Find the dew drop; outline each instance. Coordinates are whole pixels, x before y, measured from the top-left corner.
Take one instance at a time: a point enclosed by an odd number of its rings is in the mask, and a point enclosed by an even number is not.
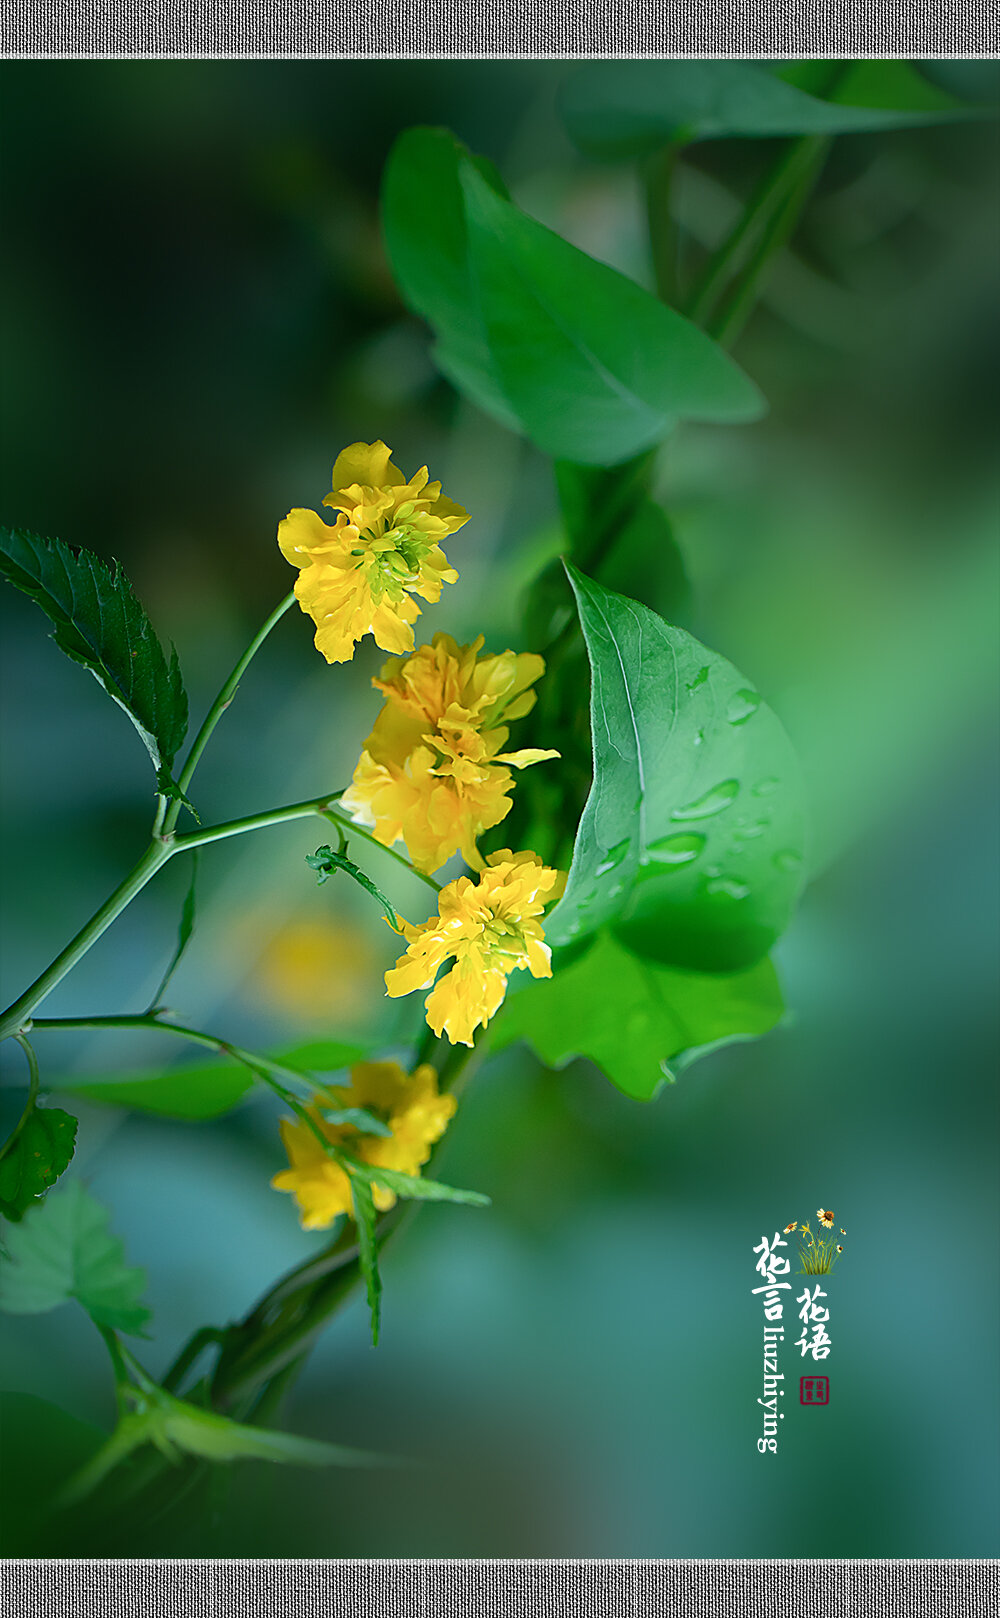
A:
[[[718,877],[707,882],[705,891],[709,894],[723,896],[736,900],[744,899],[751,891],[747,885],[726,877]]]
[[[693,740],[692,746],[697,747],[702,745],[704,741],[704,730],[698,730]]]
[[[775,777],[765,777],[752,788],[754,796],[766,796],[773,792],[780,784],[779,779]]]
[[[802,866],[802,855],[794,850],[784,850],[774,854],[773,863],[778,869],[786,871],[796,871]]]
[[[726,715],[727,721],[731,724],[736,725],[744,723],[757,711],[761,700],[758,693],[748,688],[744,688],[736,692],[729,702]]]
[[[629,849],[631,840],[627,837],[607,851],[604,859],[596,869],[595,875],[599,877],[604,875],[621,865]]]
[[[720,812],[729,806],[735,799],[739,791],[739,784],[737,780],[731,779],[721,783],[690,803],[673,811],[671,818],[677,820],[689,820],[707,818]]]
[[[706,839],[703,834],[678,832],[663,837],[649,844],[648,853],[657,864],[676,865],[684,864],[696,859],[705,845]]]
[[[694,678],[686,684],[686,689],[690,692],[695,690],[705,683],[708,678],[710,670],[708,665],[702,667]]]

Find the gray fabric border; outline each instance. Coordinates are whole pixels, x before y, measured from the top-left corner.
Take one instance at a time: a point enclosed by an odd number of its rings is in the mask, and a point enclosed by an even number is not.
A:
[[[501,57],[690,55],[989,56],[998,54],[998,10],[991,0],[771,0],[766,6],[746,0],[491,0],[250,0],[191,0],[175,5],[159,0],[0,0],[0,47],[4,56],[136,56]]]
[[[1000,1562],[994,1560],[556,1561],[218,1561],[10,1561],[0,1565],[0,1592],[17,1618],[255,1618],[432,1618],[691,1618],[888,1618],[992,1618],[1000,1608]]]

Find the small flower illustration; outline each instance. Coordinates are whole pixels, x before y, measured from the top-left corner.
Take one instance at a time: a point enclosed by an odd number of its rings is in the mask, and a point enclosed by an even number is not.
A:
[[[844,1250],[842,1245],[838,1244],[836,1250],[838,1254],[841,1254]]]
[[[784,1233],[786,1234],[794,1231],[797,1227],[797,1222],[793,1221],[784,1227]]]
[[[822,1209],[818,1209],[817,1214],[820,1224],[825,1228],[829,1229],[833,1228],[835,1221],[833,1211],[825,1211]]]

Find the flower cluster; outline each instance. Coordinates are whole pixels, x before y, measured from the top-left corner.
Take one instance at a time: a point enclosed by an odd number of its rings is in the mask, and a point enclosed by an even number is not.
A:
[[[357,1160],[379,1167],[415,1176],[429,1157],[431,1147],[444,1133],[457,1105],[453,1096],[438,1094],[437,1074],[430,1065],[420,1065],[408,1076],[397,1061],[362,1062],[351,1068],[351,1085],[330,1087],[330,1105],[337,1109],[360,1108],[378,1118],[389,1131],[388,1135],[363,1134],[355,1125],[329,1122],[321,1102],[307,1109],[311,1120],[330,1147],[343,1149]],[[350,1178],[316,1133],[303,1120],[281,1120],[282,1136],[291,1167],[272,1178],[274,1188],[293,1193],[299,1206],[303,1228],[326,1229],[339,1214],[353,1215]],[[392,1191],[373,1185],[373,1202],[383,1212],[393,1206],[397,1198]]]
[[[424,466],[409,482],[393,463],[387,445],[355,443],[338,455],[326,504],[338,514],[332,527],[311,510],[293,509],[278,527],[279,549],[298,572],[294,596],[316,625],[315,644],[329,663],[348,661],[365,634],[393,655],[373,683],[385,699],[340,806],[387,847],[403,839],[413,867],[428,877],[458,852],[477,875],[460,877],[440,890],[438,913],[419,925],[401,922],[408,949],[384,979],[390,997],[428,988],[426,1019],[435,1034],[468,1046],[502,1004],[511,972],[525,969],[538,978],[552,975],[541,922],[545,904],[558,896],[565,878],[532,852],[503,850],[482,861],[476,839],[502,821],[511,808],[512,770],[560,756],[550,749],[507,750],[510,723],[531,711],[544,660],[531,653],[486,653],[482,636],[464,646],[442,632],[415,648],[413,625],[421,610],[414,597],[436,603],[444,584],[458,580],[440,545],[469,519],[467,512],[444,497]],[[395,1062],[370,1062],[354,1067],[351,1086],[329,1092],[337,1108],[322,1099],[281,1126],[290,1165],[271,1184],[296,1196],[306,1228],[324,1228],[353,1209],[351,1178],[343,1157],[416,1176],[455,1109],[453,1097],[438,1095],[436,1071],[426,1064],[407,1076]],[[384,1210],[396,1201],[393,1192],[373,1181],[374,1206]],[[346,1119],[344,1107],[378,1115]]]
[[[412,861],[422,871],[435,871],[459,850],[469,865],[481,866],[475,839],[502,821],[510,808],[513,779],[508,766],[519,768],[559,755],[551,750],[503,751],[509,736],[507,722],[529,713],[536,699],[529,687],[544,673],[543,659],[535,654],[483,654],[483,637],[460,647],[450,635],[439,633],[407,657],[390,660],[373,684],[386,698],[342,802],[358,823],[372,828],[378,840],[390,846],[402,837]]]

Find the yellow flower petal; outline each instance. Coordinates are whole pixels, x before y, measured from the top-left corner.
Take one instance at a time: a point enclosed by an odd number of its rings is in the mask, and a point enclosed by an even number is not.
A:
[[[350,660],[357,641],[370,632],[384,650],[403,654],[414,648],[412,625],[421,610],[412,596],[436,603],[444,584],[458,580],[439,543],[469,520],[465,510],[440,496],[440,483],[428,484],[425,467],[409,483],[392,463],[388,446],[379,441],[351,445],[339,455],[333,470],[333,489],[322,502],[338,511],[335,524],[329,526],[315,513],[296,508],[279,525],[278,542],[285,558],[301,571],[295,592],[301,608],[316,624],[315,644],[329,663]]]

